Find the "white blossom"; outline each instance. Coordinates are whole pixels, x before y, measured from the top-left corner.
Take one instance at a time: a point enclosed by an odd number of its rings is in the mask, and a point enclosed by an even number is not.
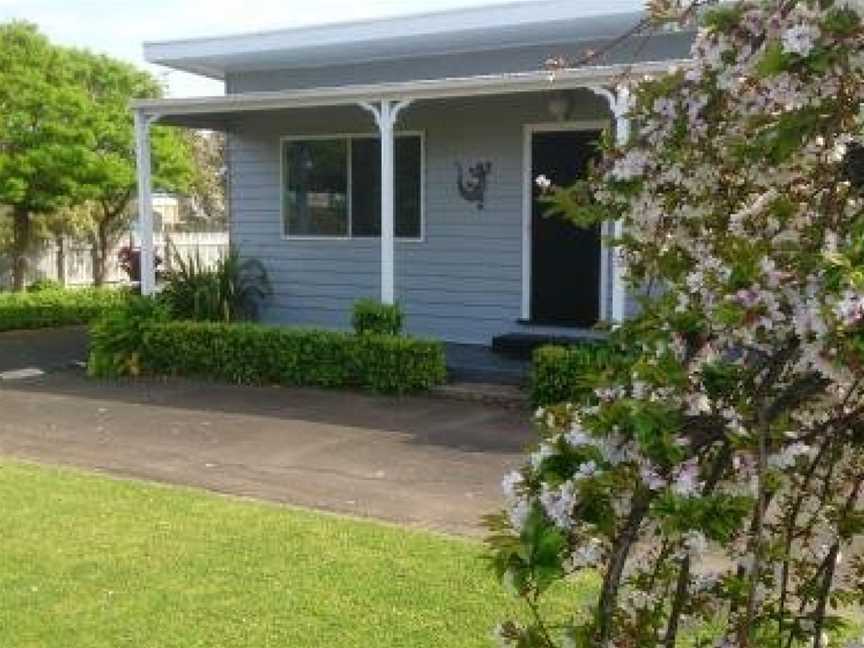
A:
[[[525,498],[521,498],[512,502],[508,512],[508,516],[510,523],[514,530],[520,532],[524,529],[527,519],[531,512],[531,502]]]
[[[573,523],[572,516],[572,511],[578,500],[574,481],[568,481],[555,488],[551,488],[545,483],[539,499],[547,515],[554,524],[560,528],[566,530],[570,529]]]
[[[646,487],[653,491],[658,491],[666,486],[666,482],[652,466],[643,466],[640,471],[640,476]]]
[[[782,43],[784,51],[790,53],[805,57],[811,52],[819,35],[819,28],[811,23],[792,26],[783,32]]]
[[[592,445],[593,439],[582,429],[574,425],[568,433],[564,437],[566,441],[571,447],[576,448],[581,446]]]
[[[780,453],[772,455],[768,457],[768,465],[773,468],[778,469],[785,469],[795,465],[799,457],[809,455],[813,450],[810,446],[799,442],[789,445],[782,449]]]
[[[519,471],[512,471],[503,478],[501,483],[502,489],[506,498],[511,501],[519,497],[519,489],[524,483],[524,475]]]
[[[621,181],[628,181],[642,176],[645,172],[647,166],[650,160],[649,154],[645,151],[637,149],[633,149],[626,154],[623,158],[617,160],[611,172],[611,176],[616,180]]]
[[[539,469],[543,462],[548,458],[556,455],[558,452],[554,446],[547,442],[542,442],[538,450],[531,454],[531,464],[534,469]]]
[[[688,394],[687,399],[686,398],[688,407],[687,412],[691,415],[696,415],[708,413],[711,411],[711,404],[706,394],[699,392],[691,394]]]
[[[835,307],[835,313],[843,324],[847,326],[853,326],[859,323],[864,317],[864,295],[851,291],[845,291],[842,298]]]
[[[595,475],[599,470],[595,461],[589,461],[580,465],[573,478],[576,481],[589,478]]]
[[[535,182],[536,186],[542,191],[545,192],[551,189],[552,183],[550,179],[545,175],[541,175],[536,176]]]
[[[699,476],[699,470],[698,461],[694,459],[681,464],[675,473],[672,483],[672,490],[675,494],[686,497],[697,494],[701,488],[701,483],[698,478]]]
[[[684,535],[683,542],[684,547],[693,564],[696,565],[701,563],[708,547],[708,542],[706,537],[701,531],[695,530],[690,530]]]
[[[602,541],[596,537],[592,537],[577,547],[571,558],[571,567],[575,569],[595,567],[602,559],[604,555],[604,546]]]

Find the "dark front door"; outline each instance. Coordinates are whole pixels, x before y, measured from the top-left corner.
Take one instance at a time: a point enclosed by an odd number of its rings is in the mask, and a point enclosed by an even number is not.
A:
[[[549,217],[544,216],[547,207],[538,200],[541,193],[534,179],[543,174],[556,186],[565,187],[585,176],[589,162],[598,155],[596,144],[600,135],[600,131],[556,131],[534,133],[532,141],[532,163],[531,186],[534,193],[531,233],[531,318],[534,322],[554,325],[587,327],[595,325],[599,318],[601,237],[599,227],[588,229],[579,228],[557,216]]]

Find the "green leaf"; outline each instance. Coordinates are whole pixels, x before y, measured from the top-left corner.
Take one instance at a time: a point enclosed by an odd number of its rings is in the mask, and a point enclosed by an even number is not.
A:
[[[599,204],[594,199],[588,182],[578,181],[568,188],[559,188],[546,195],[540,197],[540,202],[547,207],[543,216],[548,218],[555,217],[561,218],[579,227],[591,227],[601,222],[615,218],[617,215],[609,212],[607,208]]]
[[[822,31],[830,33],[842,38],[854,35],[861,25],[861,19],[857,12],[850,8],[846,7],[840,7],[829,10],[824,17],[820,26]]]
[[[731,536],[741,528],[752,509],[753,500],[749,497],[739,496],[718,495],[690,497],[682,497],[672,493],[666,493],[655,501],[652,510],[667,530],[671,532],[683,533],[689,530],[698,530],[704,533],[707,538],[719,543],[727,542]]]
[[[703,18],[703,25],[707,28],[722,32],[726,32],[737,27],[740,23],[744,6],[730,3],[730,4],[712,7],[707,10]]]
[[[787,70],[792,60],[789,54],[784,51],[782,45],[779,41],[772,41],[765,46],[764,50],[764,54],[757,66],[757,71],[763,76],[768,77],[773,76]]]

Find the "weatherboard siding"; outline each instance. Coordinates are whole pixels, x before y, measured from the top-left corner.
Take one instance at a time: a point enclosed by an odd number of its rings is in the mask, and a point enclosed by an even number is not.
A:
[[[396,241],[395,287],[411,333],[438,337],[450,341],[488,344],[495,335],[520,330],[522,283],[523,138],[525,124],[550,121],[546,94],[517,94],[497,97],[421,102],[405,111],[400,129],[425,133],[425,228],[423,241]],[[280,137],[348,133],[374,133],[371,117],[357,107],[340,108],[294,111],[242,119],[233,126],[229,139],[232,240],[243,256],[258,258],[267,266],[276,294],[264,317],[271,323],[348,328],[352,303],[359,298],[380,295],[380,241],[376,239],[332,240],[283,239],[281,218]],[[485,209],[481,211],[458,196],[455,163],[472,164],[483,159],[492,163]],[[574,120],[609,119],[605,102],[587,91],[574,92]]]

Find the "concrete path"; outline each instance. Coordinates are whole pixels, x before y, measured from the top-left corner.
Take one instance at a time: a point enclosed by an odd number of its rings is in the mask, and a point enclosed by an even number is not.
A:
[[[201,487],[221,492],[382,519],[427,528],[465,534],[480,534],[479,517],[500,507],[499,481],[532,438],[527,414],[481,404],[426,398],[391,398],[303,389],[233,387],[186,381],[132,381],[104,382],[87,379],[80,371],[67,370],[28,380],[0,382],[0,455],[106,471],[113,474]]]

